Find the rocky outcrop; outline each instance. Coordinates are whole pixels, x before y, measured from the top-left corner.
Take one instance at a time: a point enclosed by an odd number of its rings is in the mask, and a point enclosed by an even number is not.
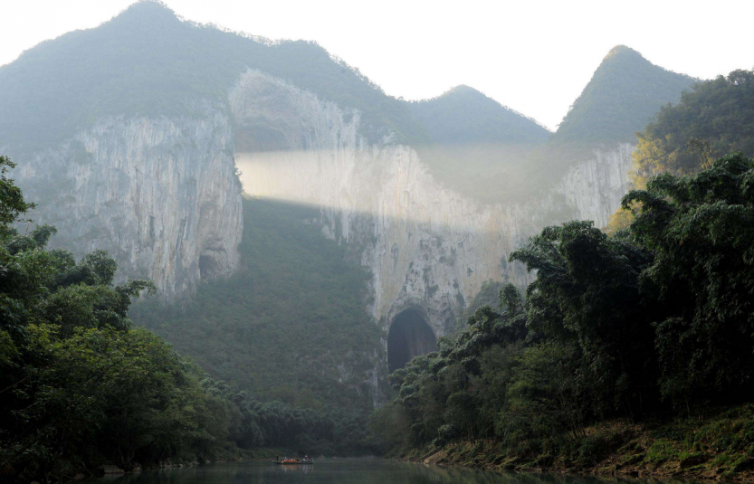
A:
[[[102,119],[55,149],[15,158],[22,163],[16,177],[30,200],[37,201],[36,222],[53,224],[60,230],[51,245],[75,250],[78,256],[96,249],[107,249],[120,264],[119,278],[151,278],[165,296],[190,293],[201,280],[231,274],[239,262],[237,248],[242,234],[241,189],[234,167],[234,150],[246,190],[252,194],[321,206],[320,224],[324,235],[343,244],[372,274],[371,312],[384,328],[389,327],[395,316],[408,309],[419,311],[438,337],[452,330],[465,306],[488,280],[526,284],[533,279],[520,264],[508,264],[508,255],[544,225],[572,219],[593,219],[599,227],[606,224],[627,188],[632,146],[626,143],[609,150],[595,150],[591,159],[574,164],[546,196],[528,204],[484,204],[438,184],[415,150],[385,137],[377,142],[368,141],[360,113],[323,100],[284,81],[252,69],[244,74],[228,95],[229,107],[203,105],[195,117],[114,117]]]
[[[167,297],[190,293],[200,280],[230,274],[239,262],[238,245],[242,236],[241,187],[235,172],[231,123],[225,109],[204,105],[197,116],[190,118],[144,117],[130,118],[116,117],[102,119],[89,129],[80,132],[57,148],[36,153],[18,155],[19,168],[14,175],[28,198],[38,204],[32,215],[36,223],[47,223],[57,227],[59,233],[51,240],[51,246],[72,250],[79,257],[96,249],[106,249],[119,263],[118,279],[146,278],[155,282],[162,294]]]
[[[584,161],[574,164],[560,181],[555,184],[554,191],[563,195],[569,206],[574,208],[574,218],[594,221],[597,227],[603,227],[607,225],[611,216],[620,206],[621,199],[628,191],[630,184],[629,174],[632,166],[632,154],[636,146],[628,143],[620,143],[610,149],[601,148],[592,150],[592,156]]]
[[[320,206],[323,234],[348,245],[373,275],[371,313],[387,329],[396,315],[409,308],[420,312],[438,337],[449,332],[466,304],[487,280],[506,280],[522,286],[533,279],[519,263],[508,264],[508,255],[543,225],[575,218],[594,218],[600,226],[617,207],[628,181],[625,173],[630,163],[631,145],[622,145],[613,151],[594,151],[594,158],[573,166],[545,198],[526,204],[482,204],[439,185],[412,147],[396,144],[389,138],[371,144],[360,134],[361,120],[358,111],[346,110],[280,80],[257,71],[248,71],[230,94],[231,109],[238,128],[255,151],[236,155],[245,189],[251,194]]]

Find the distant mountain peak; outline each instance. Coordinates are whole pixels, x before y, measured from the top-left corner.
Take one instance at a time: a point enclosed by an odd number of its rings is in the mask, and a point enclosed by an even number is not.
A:
[[[481,92],[465,84],[461,84],[454,87],[442,94],[442,96],[467,92],[471,92],[475,93],[482,94]]]
[[[141,0],[131,5],[114,17],[110,22],[119,24],[124,23],[146,24],[153,27],[155,23],[167,22],[170,23],[180,22],[181,20],[176,13],[160,0]]]
[[[487,143],[542,143],[550,135],[549,131],[533,120],[487,96],[478,90],[466,85],[459,85],[450,89],[438,97],[417,102],[411,104],[413,115],[425,128],[435,142],[442,144]]]
[[[627,46],[621,44],[616,46],[611,49],[605,57],[605,60],[623,55],[633,55],[638,56],[643,58],[639,52]]]
[[[695,79],[685,75],[672,72],[651,63],[637,51],[624,45],[618,45],[611,49],[595,71],[591,79],[577,99],[553,136],[553,141],[593,144],[608,144],[618,142],[635,142],[634,133],[641,130],[650,121],[661,106],[678,101],[682,92],[694,83]]]
[[[128,12],[137,12],[141,13],[150,12],[164,12],[169,13],[173,16],[176,16],[175,12],[165,3],[160,0],[138,0],[122,11],[121,14]]]
[[[475,100],[479,102],[487,102],[492,103],[505,109],[510,109],[505,106],[491,98],[490,98],[480,91],[467,85],[462,84],[454,87],[446,91],[438,97],[419,102],[431,102],[445,98],[459,98],[463,97],[467,100]]]

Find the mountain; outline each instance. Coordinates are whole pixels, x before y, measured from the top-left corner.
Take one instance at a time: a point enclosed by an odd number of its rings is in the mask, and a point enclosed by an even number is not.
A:
[[[679,103],[662,108],[654,121],[646,126],[643,132],[638,133],[639,142],[635,158],[637,163],[636,186],[643,187],[649,177],[665,172],[681,175],[695,174],[716,159],[733,152],[741,152],[748,156],[754,155],[754,70],[735,70],[727,76],[720,76],[713,80],[695,85],[693,89],[683,94]],[[693,147],[687,146],[690,141]]]
[[[370,379],[384,358],[380,330],[371,319],[363,302],[368,290],[369,274],[357,264],[346,260],[345,248],[322,236],[318,228],[305,222],[318,216],[318,209],[270,200],[244,199],[244,235],[239,248],[241,259],[238,270],[230,278],[214,280],[200,286],[191,301],[178,305],[164,305],[157,301],[143,301],[132,307],[131,316],[138,325],[144,326],[170,341],[181,354],[189,355],[215,378],[230,382],[262,400],[281,400],[292,406],[312,408],[332,407],[361,411],[372,407],[374,399],[379,400],[380,390],[362,384]]]
[[[428,133],[434,143],[443,144],[486,143],[538,143],[546,141],[549,135],[549,131],[531,119],[503,105],[468,86],[460,85],[448,91],[439,97],[410,104],[411,112]]]
[[[508,263],[508,255],[544,226],[576,218],[604,224],[625,191],[631,148],[606,149],[566,164],[555,150],[537,166],[529,161],[530,150],[549,144],[546,129],[468,87],[459,87],[435,99],[412,104],[390,97],[354,69],[336,60],[318,45],[305,42],[272,42],[182,21],[160,3],[143,1],[97,28],[68,34],[26,51],[18,60],[0,69],[0,153],[9,154],[20,164],[14,175],[29,199],[38,203],[34,219],[59,228],[50,245],[74,250],[77,256],[103,248],[118,261],[120,277],[152,279],[166,299],[188,296],[210,308],[227,309],[236,348],[227,360],[204,354],[206,365],[236,381],[254,361],[239,354],[257,333],[277,338],[288,328],[318,327],[324,339],[345,321],[364,325],[366,317],[393,339],[411,343],[411,331],[393,323],[406,320],[436,338],[452,332],[468,304],[489,281],[525,285],[533,277],[519,264]],[[369,274],[363,314],[351,312],[359,295],[351,293],[340,316],[320,310],[292,324],[299,304],[309,305],[295,294],[282,294],[279,308],[246,319],[237,315],[265,308],[270,293],[249,289],[251,306],[244,306],[245,287],[234,287],[233,304],[228,303],[227,285],[270,282],[254,278],[266,256],[246,246],[279,239],[274,224],[253,216],[265,206],[243,203],[243,193],[316,206],[304,219],[282,210],[272,220],[313,229],[305,235],[331,239],[319,248],[302,236],[311,259],[336,246],[344,250],[336,256],[358,262]],[[164,316],[171,326],[158,329],[179,345],[184,327],[197,336],[219,324],[217,315],[179,309],[190,305],[183,300]],[[371,373],[360,370],[350,378],[352,388],[364,384],[377,395],[385,353],[374,352],[366,359],[376,364]],[[327,296],[340,297],[347,270],[328,264],[318,273],[332,285],[314,282],[307,289],[326,287]],[[248,387],[275,394],[270,373],[260,381],[247,381]],[[277,268],[297,279],[288,256],[276,254]],[[351,355],[335,357],[332,368],[349,368]],[[316,348],[307,348],[300,367],[317,360]],[[275,346],[260,338],[265,358],[272,359]],[[281,330],[250,329],[252,319]],[[216,354],[228,337],[214,339]],[[300,373],[288,389],[302,388]]]
[[[460,85],[438,97],[409,104],[412,114],[429,136],[431,142],[416,146],[422,160],[426,163],[434,177],[445,186],[471,198],[491,202],[522,200],[525,195],[521,189],[528,189],[523,183],[527,158],[532,150],[544,144],[551,133],[535,121],[503,105],[468,86]]]
[[[189,116],[199,111],[203,102],[227,105],[227,93],[246,69],[258,69],[284,79],[325,99],[360,110],[376,138],[393,131],[402,140],[422,139],[424,135],[401,102],[389,96],[356,70],[336,59],[315,43],[300,41],[273,42],[180,20],[172,11],[157,1],[143,1],[133,5],[111,20],[93,29],[72,32],[41,44],[25,52],[15,61],[0,68],[0,147],[31,150],[60,142],[103,116],[144,115]]]
[[[634,134],[642,129],[665,104],[678,102],[683,91],[691,87],[697,80],[686,75],[675,73],[654,65],[648,61],[638,52],[625,46],[617,46],[608,53],[552,137],[554,143],[612,144],[618,142],[635,143]]]

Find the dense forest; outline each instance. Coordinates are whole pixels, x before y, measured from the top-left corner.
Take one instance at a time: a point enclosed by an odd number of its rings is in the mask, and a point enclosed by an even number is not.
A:
[[[391,97],[359,72],[312,42],[271,41],[184,21],[158,1],[143,1],[95,29],[73,32],[36,46],[0,70],[0,150],[26,160],[70,141],[77,131],[111,117],[203,116],[208,105],[227,112],[229,91],[245,69],[259,69],[361,114],[364,151],[402,142],[414,147],[436,180],[467,197],[475,211],[482,203],[514,204],[539,200],[574,162],[593,156],[593,150],[636,141],[632,187],[606,230],[572,218],[573,207],[553,193],[535,217],[541,230],[499,264],[521,263],[538,277],[526,288],[489,280],[466,305],[455,328],[438,340],[437,350],[417,357],[386,379],[388,335],[370,313],[370,277],[360,264],[365,244],[378,239],[376,230],[345,244],[323,236],[320,208],[245,197],[239,269],[229,277],[201,281],[195,293],[168,300],[148,280],[119,281],[117,260],[102,250],[77,257],[67,250],[48,248],[56,227],[35,224],[35,206],[14,183],[12,159],[0,155],[0,481],[16,484],[64,482],[93,475],[109,464],[128,471],[167,464],[267,457],[279,453],[342,456],[377,454],[436,463],[635,475],[643,472],[708,478],[754,476],[754,104],[754,71],[739,70],[705,83],[658,67],[625,46],[610,51],[555,133],[467,86],[457,87],[437,98],[413,103]],[[37,204],[53,204],[75,185],[56,179]],[[201,182],[194,177],[181,187],[158,186],[192,193]],[[248,134],[237,130],[234,144],[241,150]],[[492,226],[503,241],[508,221]],[[264,126],[252,135],[264,140]]]
[[[729,152],[741,152],[748,156],[754,155],[754,71],[736,70],[725,76],[694,85],[690,91],[684,92],[678,104],[663,106],[652,121],[641,131],[636,134],[638,139],[637,148],[633,155],[632,185],[636,188],[644,188],[650,178],[662,173],[670,173],[678,175],[689,175],[709,166],[717,158]],[[609,230],[614,231],[627,227],[633,217],[630,210],[618,210],[610,221]]]
[[[409,103],[412,115],[424,126],[428,134],[435,143],[446,145],[473,144],[523,144],[527,143],[534,144],[545,142],[549,136],[549,131],[535,121],[513,110],[502,105],[471,87],[462,85],[454,88],[436,98]]]
[[[635,174],[634,184],[638,187],[644,187],[648,179],[657,174],[667,172],[682,175],[691,174],[708,165],[715,159],[729,152],[739,151],[750,155],[754,153],[754,71],[736,70],[726,76],[722,76],[710,81],[696,84],[692,90],[683,94],[679,103],[662,107],[653,122],[649,123],[642,132],[637,133],[638,143],[635,155]]]
[[[578,467],[590,467],[621,447],[632,464],[655,464],[697,456],[696,467],[717,456],[711,464],[728,473],[744,470],[754,456],[751,440],[751,407],[732,407],[728,422],[744,420],[743,426],[719,424],[716,433],[694,434],[707,420],[733,405],[754,401],[753,379],[754,289],[752,246],[754,239],[754,193],[751,189],[754,161],[739,153],[724,156],[696,175],[678,176],[667,173],[651,179],[644,190],[633,190],[623,198],[624,207],[634,207],[636,217],[628,228],[610,237],[589,223],[576,221],[546,228],[510,257],[537,271],[538,278],[526,289],[525,298],[511,284],[501,290],[499,308],[483,307],[469,318],[467,329],[454,338],[440,339],[439,351],[416,358],[391,376],[398,397],[374,414],[371,425],[391,451],[404,454],[412,449],[439,449],[454,443],[483,439],[496,444],[495,464]],[[691,428],[675,428],[675,435],[655,436],[665,448],[646,447],[616,425],[608,433],[594,430],[605,422],[624,421],[623,429],[638,421],[697,418]]]
[[[135,326],[128,314],[132,299],[145,292],[153,292],[152,283],[137,280],[113,286],[117,263],[101,250],[76,261],[68,251],[44,249],[55,228],[40,225],[21,232],[14,227],[28,225],[27,212],[33,208],[7,174],[14,165],[8,158],[0,157],[0,342],[0,444],[0,474],[4,482],[61,481],[96,472],[104,463],[114,464],[126,470],[167,462],[197,462],[250,455],[243,450],[270,446],[297,452],[347,455],[371,450],[369,439],[365,432],[365,403],[327,379],[322,369],[298,368],[311,376],[310,384],[332,389],[326,396],[336,405],[324,407],[315,397],[306,399],[307,392],[296,393],[305,400],[272,400],[272,390],[264,401],[232,384],[211,377],[155,334]],[[357,328],[363,333],[345,332],[355,349],[377,331],[375,324]],[[333,304],[332,311],[363,311],[362,307]],[[306,299],[290,295],[291,305],[306,304]],[[277,380],[285,380],[287,368],[281,363]],[[355,273],[354,290],[358,292],[359,275]],[[193,335],[203,342],[208,342],[206,335]],[[320,337],[302,330],[305,338]],[[319,311],[314,318],[327,319]]]
[[[385,390],[377,385],[377,374],[385,357],[381,341],[383,334],[366,310],[368,274],[357,264],[348,260],[345,248],[324,237],[313,221],[319,212],[317,208],[260,199],[244,199],[244,232],[241,246],[241,267],[232,277],[208,281],[201,285],[190,300],[164,306],[158,299],[134,305],[131,314],[134,321],[170,341],[180,353],[190,357],[213,376],[266,402],[278,401],[295,408],[327,413],[335,411],[356,421],[366,417]]]

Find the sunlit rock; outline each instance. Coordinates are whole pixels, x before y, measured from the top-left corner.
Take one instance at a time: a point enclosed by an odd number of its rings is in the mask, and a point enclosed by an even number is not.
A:
[[[249,151],[236,154],[245,190],[254,195],[320,206],[322,234],[348,246],[354,255],[373,274],[371,312],[385,329],[407,308],[421,312],[437,338],[453,330],[467,302],[477,294],[485,280],[508,281],[522,287],[534,278],[520,264],[507,262],[509,254],[543,226],[571,219],[592,219],[603,226],[627,189],[632,145],[619,145],[615,150],[595,151],[590,159],[575,164],[545,197],[525,204],[486,204],[462,195],[439,184],[412,147],[398,144],[389,137],[372,144],[362,134],[363,123],[358,111],[342,109],[284,81],[257,71],[248,71],[229,95],[236,127]]]
[[[118,279],[146,278],[153,280],[164,297],[190,293],[202,279],[230,275],[239,263],[238,245],[242,234],[241,188],[235,173],[232,132],[227,113],[205,105],[196,118],[128,118],[118,117],[101,119],[92,128],[80,132],[57,148],[19,157],[19,170],[15,175],[27,198],[37,203],[37,209],[31,214],[35,222],[55,225],[59,233],[51,240],[51,247],[70,249],[79,257],[96,249],[106,249],[119,263]]]

